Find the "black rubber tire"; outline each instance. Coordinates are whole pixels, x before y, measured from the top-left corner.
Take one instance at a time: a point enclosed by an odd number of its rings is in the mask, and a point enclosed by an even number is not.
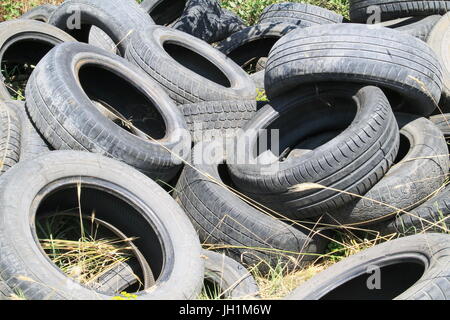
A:
[[[302,231],[298,228],[282,221],[281,217],[270,216],[244,201],[222,185],[212,181],[210,177],[221,183],[229,184],[230,180],[226,175],[222,145],[219,141],[199,143],[195,146],[192,153],[192,164],[195,169],[189,166],[185,167],[178,182],[174,196],[191,220],[200,237],[201,243],[223,245],[227,255],[247,266],[256,267],[262,272],[266,272],[271,268],[275,268],[281,263],[286,264],[286,269],[298,269],[310,261],[318,258],[325,248],[328,242],[322,235],[312,236],[309,231]]]
[[[155,23],[139,6],[134,0],[110,0],[106,1],[86,0],[68,0],[61,4],[51,17],[49,23],[54,25],[70,34],[79,41],[88,43],[91,26],[96,26],[107,34],[117,46],[120,53],[124,55],[132,34]],[[81,29],[70,29],[68,23],[73,17],[74,11],[79,14]]]
[[[239,100],[253,100],[256,96],[256,90],[248,75],[235,63],[205,42],[190,35],[170,28],[158,26],[152,26],[144,32],[135,34],[126,55],[127,59],[141,68],[161,85],[175,102],[179,104],[188,104],[206,101]],[[164,46],[168,47],[174,58],[166,50]]]
[[[342,82],[356,82],[379,86],[383,88],[388,96],[395,111],[427,116],[435,110],[440,99],[442,90],[442,67],[436,55],[428,45],[416,38],[388,28],[374,28],[366,25],[346,24],[328,25],[295,30],[284,37],[274,46],[270,54],[266,70],[265,85],[269,99],[282,95],[288,91],[305,84],[329,81]]]
[[[69,35],[57,28],[42,22],[24,19],[20,19],[0,23],[0,63],[3,69],[4,63],[8,62],[32,65],[36,65],[52,47],[63,42],[72,42],[76,40]],[[4,82],[6,77],[0,72],[0,99],[7,100],[11,100],[14,92],[10,91]]]
[[[16,164],[19,160],[20,155],[21,129],[21,125],[20,120],[16,112],[4,101],[0,100],[0,176]]]
[[[162,25],[166,26],[170,25],[178,19],[180,18],[183,12],[186,5],[187,0],[144,0],[141,4],[141,8],[149,14],[154,22],[158,25]]]
[[[48,4],[43,4],[45,5],[40,5],[31,9],[21,16],[20,19],[28,19],[40,21],[46,23],[48,22],[50,17],[57,8],[57,6],[56,5]]]
[[[386,97],[380,89],[372,86],[363,87],[355,85],[328,84],[320,86],[307,87],[281,99],[273,100],[258,112],[256,116],[244,126],[244,133],[239,135],[236,139],[233,152],[227,152],[227,161],[232,179],[238,188],[252,198],[286,216],[293,219],[302,219],[320,216],[354,200],[348,193],[363,195],[369,191],[384,175],[388,171],[397,155],[399,144],[399,128]],[[262,163],[254,150],[260,134],[264,134],[264,130],[278,129],[280,155],[276,152],[271,163]],[[322,133],[331,131],[336,132],[331,138],[307,149],[312,150],[300,157],[292,157],[283,162],[279,160],[283,151]],[[326,188],[295,188],[304,183],[315,183]],[[264,153],[266,149],[260,148],[260,154]]]
[[[227,38],[235,33],[240,31],[246,28],[247,26],[243,19],[235,13],[229,10],[225,9],[222,8],[222,12],[220,18],[222,26],[220,27],[221,32],[217,37],[218,41],[221,41]]]
[[[88,43],[92,45],[103,49],[112,53],[120,55],[120,52],[119,52],[117,47],[113,40],[103,31],[97,27],[93,26],[92,25],[89,35]]]
[[[384,235],[388,235],[396,233],[402,235],[411,235],[426,232],[431,233],[429,232],[445,233],[445,231],[450,229],[450,222],[449,218],[450,212],[450,188],[446,187],[434,197],[417,208],[409,212],[409,214],[400,214],[394,219],[386,223],[377,224],[374,229]]]
[[[443,135],[437,127],[429,120],[408,114],[395,114],[399,125],[401,138],[398,161],[388,172],[369,192],[364,195],[367,199],[357,199],[352,203],[333,211],[328,212],[330,224],[339,225],[367,225],[377,223],[383,220],[392,219],[396,213],[394,207],[400,210],[409,211],[419,206],[432,196],[446,181],[450,163],[448,153],[448,146]],[[380,204],[380,202],[392,206],[390,207]]]
[[[268,6],[263,11],[259,19],[259,23],[277,23],[282,22],[297,25],[301,27],[308,27],[316,25],[331,24],[342,23],[344,19],[343,16],[327,9],[313,5],[304,3],[297,3],[288,2],[284,3],[279,3]]]
[[[193,144],[205,140],[210,140],[216,138],[231,138],[255,115],[258,107],[255,100],[247,101],[225,101],[207,102],[185,105],[180,106],[181,113],[184,115],[187,125],[191,133]]]
[[[19,160],[22,161],[35,158],[45,153],[50,152],[49,146],[45,141],[41,135],[37,130],[31,120],[26,110],[24,102],[16,101],[7,101],[6,104],[12,109],[13,109],[20,120],[21,129],[20,154]]]
[[[439,113],[450,113],[450,50],[447,43],[450,43],[450,13],[448,13],[441,18],[441,19],[435,26],[431,32],[428,39],[428,44],[434,51],[437,55],[441,62],[443,69],[444,74],[443,79],[443,90],[442,95],[439,106]]]
[[[450,235],[427,234],[413,236],[390,241],[376,246],[345,259],[317,275],[297,288],[287,299],[294,300],[412,300],[450,300],[450,289],[449,285],[450,277]],[[370,278],[376,276],[377,270],[381,284],[381,289],[369,289],[368,284],[377,283]]]
[[[417,16],[428,16],[438,14],[442,15],[449,11],[450,11],[450,1],[446,0],[435,0],[431,1],[427,0],[350,0],[350,18],[352,22],[366,23],[371,15],[375,12],[369,7],[377,7],[381,14],[381,21],[386,21],[404,17]]]
[[[443,16],[437,15],[434,15],[426,17],[414,17],[402,18],[381,23],[380,25],[386,27],[391,28],[404,33],[408,34],[426,42],[431,31],[441,18]]]
[[[34,71],[26,88],[27,108],[36,126],[48,142],[56,149],[68,149],[94,152],[120,160],[136,168],[154,179],[169,181],[182,167],[182,159],[188,159],[191,146],[191,139],[183,116],[172,101],[160,87],[133,65],[121,57],[89,45],[77,42],[61,44],[44,57]],[[93,101],[102,102],[105,109],[110,108],[109,114],[119,114],[122,118],[133,121],[134,127],[130,127],[121,123],[120,117],[114,119],[118,124],[112,121],[100,111]],[[73,65],[78,65],[75,71]],[[153,140],[147,138],[149,135]]]
[[[88,289],[65,276],[43,253],[37,244],[34,221],[38,204],[43,204],[49,193],[57,196],[47,201],[46,206],[52,210],[62,209],[79,201],[77,195],[77,185],[90,187],[81,188],[81,205],[86,212],[92,212],[94,206],[97,219],[104,220],[118,228],[129,237],[138,237],[133,242],[144,255],[151,267],[156,279],[156,285],[148,290],[136,293],[139,299],[193,299],[197,297],[203,284],[204,264],[201,258],[201,247],[194,229],[184,213],[163,189],[150,179],[125,164],[92,153],[68,151],[50,153],[30,161],[22,162],[3,176],[0,188],[0,231],[1,254],[0,259],[1,281],[11,290],[20,289],[28,300],[61,299],[77,299],[88,300],[109,299],[113,298]],[[76,195],[68,198],[68,194]],[[189,269],[189,277],[185,276]]]
[[[210,282],[220,289],[220,298],[225,299],[254,299],[258,297],[259,292],[259,288],[251,273],[243,266],[236,261],[226,256],[227,255],[205,250],[203,250],[203,254],[205,262],[205,281]]]
[[[245,68],[252,64],[256,64],[260,58],[268,57],[270,51],[276,42],[282,37],[298,27],[294,25],[285,23],[266,23],[249,27],[239,32],[233,34],[233,35],[219,43],[216,48],[243,68]]]

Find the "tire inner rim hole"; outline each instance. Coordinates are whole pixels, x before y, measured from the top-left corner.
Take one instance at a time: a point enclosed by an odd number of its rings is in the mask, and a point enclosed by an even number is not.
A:
[[[349,127],[356,117],[357,109],[356,102],[349,96],[339,96],[324,95],[314,97],[305,102],[299,103],[294,102],[287,112],[283,113],[279,117],[263,130],[260,131],[252,150],[254,157],[259,159],[261,163],[286,162],[302,156],[331,141]]]
[[[412,260],[408,261],[395,262],[389,265],[380,268],[374,273],[364,273],[346,282],[334,289],[326,293],[320,300],[392,300],[400,295],[419,281],[425,271],[425,266],[421,260]]]
[[[409,139],[404,135],[400,133],[400,144],[398,153],[396,158],[394,162],[394,164],[397,164],[404,160],[408,154],[411,148],[411,144]]]
[[[256,72],[256,66],[260,58],[268,57],[269,53],[273,46],[279,39],[279,37],[267,37],[246,43],[232,51],[228,56],[230,58],[244,69],[247,73],[252,74]]]
[[[163,0],[151,11],[150,15],[151,17],[157,25],[169,25],[175,21],[179,17],[182,15],[186,4],[186,0]]]
[[[199,54],[183,46],[170,42],[165,42],[163,45],[165,51],[176,61],[184,67],[205,78],[209,80],[227,88],[231,87],[230,81],[224,73],[216,66],[210,61]]]
[[[128,81],[108,70],[98,65],[87,64],[82,66],[79,71],[79,78],[82,88],[87,95],[93,102],[96,108],[106,117],[125,130],[135,135],[146,139],[149,136],[157,140],[163,139],[166,134],[166,127],[165,122],[161,114],[154,104],[140,91]]]
[[[10,94],[13,98],[23,100],[25,88],[28,80],[35,67],[42,58],[55,46],[56,42],[37,39],[19,39],[19,40],[6,47],[4,51],[0,53],[1,61],[1,70],[4,82]]]
[[[156,233],[146,220],[134,207],[124,200],[98,187],[72,184],[60,188],[46,196],[40,203],[35,216],[36,233],[39,243],[51,261],[67,275],[90,289],[112,296],[125,292],[138,292],[153,286],[162,271],[164,261],[164,253]]]

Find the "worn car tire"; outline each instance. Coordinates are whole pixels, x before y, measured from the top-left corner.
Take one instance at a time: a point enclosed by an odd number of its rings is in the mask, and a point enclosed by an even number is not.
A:
[[[441,62],[443,69],[444,74],[443,79],[443,90],[441,99],[440,104],[439,113],[450,113],[450,50],[448,45],[450,42],[450,13],[448,13],[441,18],[441,19],[435,26],[431,32],[428,39],[427,43],[434,51],[437,55]]]
[[[187,213],[199,235],[202,242],[219,245],[224,245],[226,254],[238,261],[242,261],[247,266],[256,266],[263,272],[275,267],[281,262],[285,263],[287,269],[296,269],[317,258],[324,250],[328,242],[322,235],[315,235],[305,229],[301,232],[301,228],[284,221],[282,216],[271,216],[246,202],[217,182],[233,186],[227,174],[221,141],[199,143],[194,148],[192,156],[192,164],[196,169],[186,165],[178,182],[174,196],[177,201]]]
[[[270,51],[275,43],[282,37],[298,27],[294,25],[285,23],[265,23],[249,27],[239,32],[235,33],[228,38],[219,43],[216,48],[243,68],[248,68],[251,64],[255,65],[260,58],[268,57]]]
[[[47,23],[48,22],[50,17],[57,8],[57,6],[56,5],[48,4],[43,4],[45,5],[40,5],[31,9],[21,16],[20,19],[28,19],[35,20]]]
[[[422,300],[450,300],[450,289],[449,285],[450,271],[450,249],[449,245],[450,235],[428,234],[413,236],[390,241],[365,250],[338,263],[328,268],[297,288],[293,293],[287,297],[291,300]],[[374,275],[378,275],[379,281],[374,281]],[[373,289],[367,284],[376,285]]]
[[[421,17],[414,17],[402,18],[381,23],[379,24],[382,26],[394,29],[401,32],[408,34],[426,42],[429,36],[431,31],[441,18],[443,16],[437,15],[431,15],[433,16]]]
[[[282,22],[297,25],[301,27],[308,27],[316,25],[342,23],[344,19],[343,16],[327,9],[313,5],[304,3],[297,3],[287,2],[285,3],[279,3],[268,6],[263,11],[259,19],[259,23],[277,23]]]
[[[157,279],[154,287],[137,293],[137,299],[195,299],[201,290],[204,273],[204,263],[201,258],[201,247],[194,229],[182,210],[161,187],[141,173],[120,162],[92,153],[68,151],[56,151],[19,164],[2,177],[2,183],[0,187],[0,247],[2,253],[0,257],[1,283],[11,290],[20,290],[27,299],[34,300],[63,299],[90,300],[111,300],[112,296],[105,295],[85,287],[69,278],[51,262],[39,247],[35,227],[35,217],[39,217],[44,209],[57,210],[77,207],[80,200],[85,212],[90,212],[94,209],[97,218],[111,223],[129,237],[138,238],[133,242],[144,255]],[[77,188],[81,189],[81,198],[77,198]],[[189,269],[189,277],[185,276]]]
[[[435,116],[430,117],[430,121],[432,121],[435,125],[435,126],[439,128],[444,135],[444,136],[447,140],[447,142],[450,138],[450,114],[446,113],[446,114],[435,115]]]
[[[414,37],[406,35],[398,31],[386,28],[377,28],[375,37],[371,26],[350,24],[341,24],[334,26],[327,25],[296,30],[291,32],[276,43],[270,54],[266,70],[266,88],[268,97],[273,98],[281,95],[299,86],[311,83],[336,81],[355,82],[379,86],[383,88],[391,102],[392,107],[396,111],[426,116],[430,115],[437,107],[442,91],[442,68],[436,55],[427,44]]]
[[[250,100],[256,98],[256,89],[246,73],[231,60],[205,42],[187,34],[170,28],[158,26],[152,26],[145,31],[135,34],[126,55],[127,59],[141,68],[164,88],[171,98],[179,104],[188,104],[206,101],[239,100]]]
[[[68,149],[95,152],[120,160],[138,169],[152,178],[170,181],[182,167],[182,159],[187,159],[190,151],[191,141],[184,118],[173,102],[157,84],[126,60],[116,55],[83,43],[65,43],[55,48],[38,64],[31,77],[26,89],[27,102],[26,106],[37,128],[54,149]],[[74,65],[78,66],[75,71]]]
[[[393,219],[387,222],[376,225],[374,229],[384,235],[388,235],[396,233],[402,235],[411,235],[419,233],[429,232],[445,233],[450,227],[450,221],[448,218],[450,214],[450,188],[447,187],[442,190],[434,197],[415,209],[410,211],[409,213],[399,214]]]
[[[20,153],[21,131],[21,125],[19,117],[13,108],[12,108],[4,101],[0,100],[0,176],[12,167],[19,161]]]
[[[63,42],[72,42],[76,40],[66,33],[55,27],[39,21],[23,19],[19,19],[0,23],[0,63],[3,69],[4,63],[22,64],[26,64],[34,67],[54,46]],[[13,96],[17,94],[10,88],[6,86],[4,74],[0,73],[0,99],[7,100],[11,100]]]
[[[244,126],[244,132],[236,137],[234,150],[227,153],[227,162],[231,176],[237,188],[252,198],[292,219],[302,219],[320,216],[354,200],[348,193],[364,195],[381,179],[391,166],[397,154],[399,143],[399,135],[398,126],[386,97],[380,89],[372,86],[363,87],[355,85],[328,84],[306,87],[292,95],[270,101],[266,106],[259,110],[255,117]],[[279,150],[272,151],[267,145],[261,145],[261,141],[267,133],[274,134],[279,143]],[[310,146],[308,139],[319,137],[324,133],[332,133],[329,137]],[[272,152],[272,158],[267,161],[263,157],[267,152]],[[299,156],[292,151],[298,150],[307,150]],[[285,150],[292,150],[287,156],[283,156]],[[275,137],[270,136],[266,139],[270,141]]]
[[[205,261],[205,281],[210,282],[220,289],[220,298],[225,299],[249,299],[257,297],[259,293],[259,288],[251,273],[243,266],[236,261],[226,256],[227,255],[205,250],[203,250],[203,257]]]
[[[330,223],[337,225],[364,225],[373,224],[385,219],[392,219],[397,212],[393,207],[404,211],[409,211],[417,207],[431,197],[444,183],[447,178],[450,163],[448,153],[448,147],[443,135],[437,127],[429,120],[408,114],[395,114],[399,125],[401,138],[399,155],[397,157],[398,161],[387,173],[363,198],[355,199],[355,201],[337,210],[328,212]]]
[[[39,156],[50,151],[49,145],[45,141],[41,135],[37,130],[26,110],[24,102],[16,101],[9,101],[5,102],[9,107],[15,111],[17,115],[20,120],[21,130],[20,155],[19,160],[22,161],[38,157]]]
[[[341,24],[339,25],[327,25],[295,30],[291,32],[276,43],[270,54],[266,69],[265,84],[268,97],[272,99],[292,89],[309,83],[326,82],[358,82],[382,87],[390,99],[391,104],[395,111],[427,116],[435,110],[440,99],[442,90],[442,67],[436,55],[427,44],[414,37],[406,35],[398,31],[386,28],[373,28],[367,25]]]
[[[229,138],[234,136],[256,113],[258,106],[255,100],[247,101],[214,101],[184,105],[180,106],[181,113],[184,115],[187,125],[191,133],[194,144],[203,140],[210,140],[216,138]]]
[[[124,55],[132,34],[155,23],[150,16],[144,12],[134,0],[110,0],[106,1],[86,0],[68,0],[61,4],[51,17],[49,23],[65,31],[81,42],[88,42],[90,31],[92,26],[96,26],[107,34],[117,46],[120,53]],[[81,29],[74,28],[68,23],[72,20],[75,11],[79,16]]]
[[[425,0],[350,0],[350,18],[352,22],[366,23],[371,16],[379,10],[381,21],[385,21],[400,18],[414,16],[428,16],[438,14],[444,14],[448,11],[450,11],[450,1],[446,0],[435,0],[431,1]],[[373,9],[377,7],[377,11]]]

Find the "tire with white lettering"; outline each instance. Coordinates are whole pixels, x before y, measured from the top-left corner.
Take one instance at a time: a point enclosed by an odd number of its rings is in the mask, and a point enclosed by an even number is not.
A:
[[[400,128],[400,149],[395,164],[379,182],[361,199],[356,199],[351,203],[328,213],[329,217],[329,223],[335,225],[349,225],[356,226],[374,224],[384,220],[391,220],[398,210],[410,211],[428,200],[446,181],[450,163],[448,153],[448,146],[442,133],[432,122],[424,118],[406,114],[395,114]]]
[[[216,294],[223,299],[247,299],[256,298],[259,293],[259,288],[251,273],[243,266],[234,260],[226,256],[227,255],[205,250],[204,249],[202,254],[205,261],[205,270],[204,291],[212,295]],[[219,292],[212,292],[217,290]]]
[[[188,104],[209,101],[242,100],[253,100],[256,96],[256,89],[249,77],[241,68],[223,54],[205,42],[190,35],[180,31],[165,27],[154,25],[142,32],[134,34],[132,42],[126,54],[127,59],[138,66],[160,84],[173,100],[179,104]]]
[[[313,5],[304,3],[297,3],[287,2],[285,3],[279,3],[268,6],[263,11],[259,19],[259,23],[277,23],[282,22],[297,25],[301,27],[308,27],[316,25],[342,23],[344,19],[343,16],[327,9]]]
[[[450,235],[432,234],[425,234],[407,237],[387,242],[363,251],[341,261],[315,276],[300,286],[286,298],[289,300],[450,300],[450,244]]]
[[[145,290],[136,292],[137,300],[186,299],[195,299],[201,291],[204,277],[204,262],[201,258],[202,251],[197,234],[185,214],[170,196],[156,183],[141,173],[125,164],[93,153],[70,151],[55,151],[34,159],[19,163],[5,174],[0,185],[0,290],[4,293],[5,286],[9,292],[21,292],[28,300],[110,300],[116,295],[112,293],[105,294],[89,288],[64,274],[49,258],[40,245],[36,221],[48,213],[60,213],[79,208],[90,222],[94,211],[96,219],[109,223],[126,235],[139,250],[150,267],[156,281],[155,285]]]
[[[446,0],[435,0],[431,1],[425,0],[350,0],[350,18],[352,22],[362,23],[366,23],[370,17],[374,16],[378,17],[378,13],[381,21],[386,21],[404,17],[419,16],[428,16],[438,14],[442,15],[449,11],[450,11],[450,1]]]
[[[127,47],[130,41],[131,34],[146,28],[154,23],[150,16],[144,12],[134,0],[110,0],[106,1],[86,0],[69,0],[62,3],[55,11],[51,17],[49,23],[65,31],[81,42],[88,43],[91,26],[96,26],[107,34],[117,46],[121,55],[124,55]]]
[[[298,87],[319,82],[336,82],[359,83],[381,87],[388,97],[394,111],[429,116],[437,107],[441,97],[443,82],[443,72],[441,64],[437,56],[429,46],[421,40],[389,28],[376,28],[372,26],[356,24],[340,24],[336,25],[326,25],[294,30],[278,41],[273,48],[270,54],[266,69],[265,82],[268,98],[272,99]]]
[[[26,88],[27,109],[38,130],[55,149],[88,151],[101,154],[127,163],[156,180],[170,181],[183,166],[182,159],[188,159],[191,147],[191,139],[183,116],[173,102],[159,86],[136,67],[121,57],[92,46],[77,42],[61,44],[53,49],[36,67]]]

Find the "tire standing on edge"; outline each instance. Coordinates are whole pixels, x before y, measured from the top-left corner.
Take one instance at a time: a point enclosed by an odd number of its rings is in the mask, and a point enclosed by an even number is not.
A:
[[[45,254],[38,244],[35,221],[44,211],[46,207],[56,210],[78,207],[80,203],[85,212],[95,211],[97,218],[112,224],[130,238],[136,238],[133,242],[143,254],[150,265],[156,280],[155,286],[137,293],[137,299],[196,299],[202,287],[204,274],[204,263],[201,258],[202,251],[198,238],[191,224],[182,210],[164,190],[144,175],[124,164],[97,154],[69,151],[56,151],[28,161],[20,163],[3,177],[0,187],[0,275],[0,288],[8,288],[6,294],[20,290],[27,299],[34,300],[60,299],[79,300],[110,300],[114,297],[91,290],[66,276]],[[77,198],[77,189],[80,189],[81,198]],[[185,276],[188,269],[190,276]]]
[[[183,166],[182,161],[189,157],[191,145],[191,138],[183,116],[172,101],[157,83],[123,58],[83,43],[65,43],[55,48],[38,64],[31,77],[26,89],[27,101],[26,106],[38,130],[55,149],[88,151],[101,154],[127,163],[154,179],[171,180]]]

